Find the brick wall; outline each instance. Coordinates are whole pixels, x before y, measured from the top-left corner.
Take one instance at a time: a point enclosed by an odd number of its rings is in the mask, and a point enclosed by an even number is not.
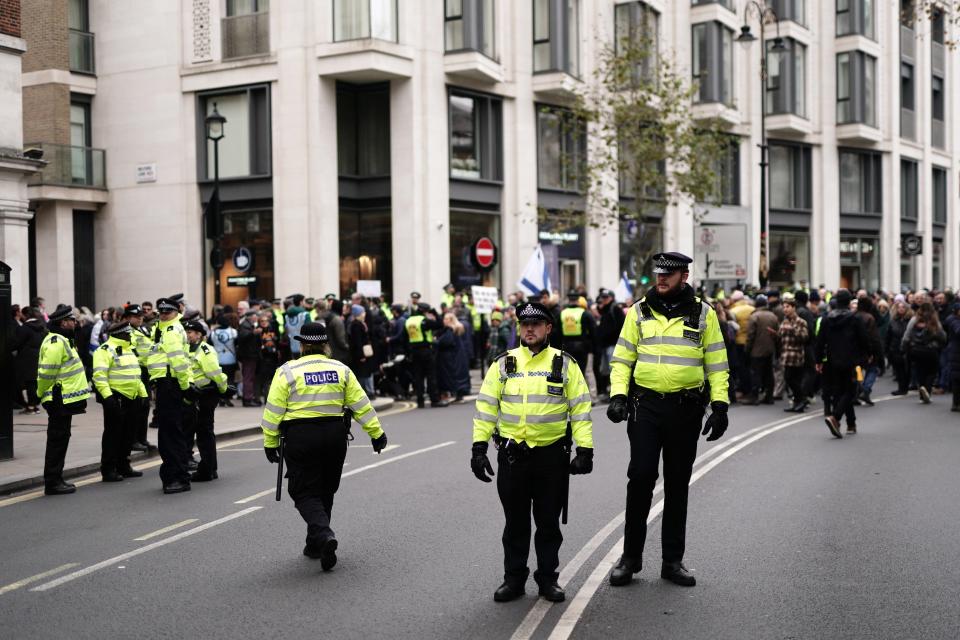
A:
[[[24,143],[46,142],[70,145],[70,90],[68,85],[50,83],[41,85],[24,87],[22,91],[24,120],[23,125]]]
[[[69,70],[69,42],[68,9],[69,3],[65,0],[22,0],[21,19],[21,28],[22,36],[27,42],[27,51],[22,58],[22,69],[24,73],[48,69]],[[5,4],[9,0],[0,0],[0,4]],[[21,0],[12,0],[15,5]]]
[[[17,37],[21,36],[21,4],[20,0],[0,0],[0,33]]]

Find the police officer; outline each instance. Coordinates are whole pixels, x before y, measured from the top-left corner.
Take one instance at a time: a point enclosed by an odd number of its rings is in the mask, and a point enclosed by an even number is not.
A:
[[[210,481],[218,478],[217,465],[216,442],[214,432],[214,414],[221,397],[229,396],[231,391],[225,374],[220,367],[217,355],[214,349],[203,341],[206,335],[203,324],[195,320],[186,322],[184,326],[189,344],[188,355],[191,367],[191,384],[200,391],[195,401],[189,404],[184,419],[184,430],[186,441],[189,448],[195,436],[200,458],[197,469],[189,478],[194,482]]]
[[[146,388],[140,377],[140,364],[131,344],[132,328],[127,320],[111,324],[108,330],[108,340],[95,350],[92,358],[93,366],[92,380],[99,400],[103,406],[104,430],[102,440],[101,473],[104,482],[118,482],[125,478],[140,477],[144,474],[131,468],[129,457],[132,443],[138,428],[144,400],[147,396]]]
[[[712,411],[702,432],[710,442],[721,437],[727,428],[728,388],[728,367],[724,343],[715,311],[699,299],[687,282],[692,259],[679,253],[661,253],[654,256],[655,286],[628,311],[611,363],[611,401],[606,414],[615,423],[628,419],[630,450],[623,554],[609,577],[612,586],[627,585],[641,568],[647,521],[661,453],[663,457],[664,495],[661,577],[683,586],[695,586],[695,579],[682,564],[684,554],[688,488],[707,397],[705,378],[708,382]]]
[[[135,304],[129,304],[124,309],[122,319],[130,324],[131,329],[130,336],[130,345],[137,357],[141,370],[141,379],[146,387],[149,383],[149,376],[147,372],[147,359],[150,353],[152,343],[150,332],[145,326],[145,314],[141,305]],[[137,415],[137,424],[134,434],[132,449],[139,451],[148,451],[153,445],[147,440],[148,421],[150,408],[149,393],[148,396],[140,399],[140,405]]]
[[[339,486],[350,433],[351,418],[356,419],[371,438],[374,451],[379,454],[387,445],[387,438],[371,403],[349,367],[329,357],[330,352],[326,330],[321,323],[307,322],[295,339],[300,341],[303,350],[300,358],[281,365],[273,377],[261,422],[266,457],[272,463],[280,462],[280,436],[284,437],[284,460],[288,467],[288,492],[307,525],[306,545],[302,553],[312,559],[320,558],[322,570],[329,571],[336,563],[337,540],[330,524],[334,496]]]
[[[589,355],[593,349],[593,343],[596,333],[594,320],[591,314],[579,305],[580,293],[575,289],[571,288],[567,294],[567,304],[560,314],[561,327],[563,339],[562,343],[563,349],[575,358],[584,376],[586,376]]]
[[[410,316],[405,323],[406,336],[410,351],[410,371],[413,378],[413,385],[417,398],[418,409],[425,406],[424,393],[424,381],[426,378],[426,393],[430,396],[431,407],[446,407],[449,403],[440,399],[437,386],[433,331],[442,329],[443,325],[429,305],[425,303],[418,303],[413,308]]]
[[[156,403],[155,416],[158,426],[158,447],[162,462],[159,473],[165,495],[190,491],[190,476],[185,463],[189,453],[183,428],[184,398],[193,399],[196,394],[190,387],[190,363],[186,355],[187,342],[177,302],[166,298],[157,300],[156,308],[159,313],[159,321],[154,327],[151,351],[147,359],[147,366],[151,382],[156,388]]]
[[[541,596],[552,602],[562,602],[566,596],[557,583],[559,560],[558,554],[562,539],[559,522],[569,486],[568,474],[583,474],[592,472],[593,449],[590,393],[579,367],[570,355],[548,345],[549,335],[553,326],[550,312],[541,303],[528,303],[517,308],[522,345],[497,357],[488,370],[476,403],[477,412],[473,422],[472,471],[481,481],[490,482],[493,471],[487,456],[488,441],[492,436],[498,449],[498,493],[504,510],[505,524],[503,537],[505,581],[494,593],[494,601],[507,602],[522,596],[529,571],[527,565],[531,531],[530,525],[531,509],[537,529],[535,539],[538,568],[534,575]],[[577,443],[577,454],[573,461],[568,458],[571,439]]]
[[[50,331],[44,338],[39,351],[37,379],[37,395],[48,415],[48,424],[44,468],[45,495],[57,495],[75,493],[75,485],[65,482],[62,475],[71,431],[72,416],[85,412],[87,399],[90,393],[83,365],[79,357],[74,341],[77,323],[70,305],[61,305],[49,316],[48,327]]]

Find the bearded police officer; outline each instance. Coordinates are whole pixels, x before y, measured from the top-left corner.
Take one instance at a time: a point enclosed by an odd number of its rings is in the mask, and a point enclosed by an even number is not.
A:
[[[534,575],[541,596],[552,602],[564,601],[565,594],[558,584],[559,549],[562,541],[559,519],[566,503],[570,474],[586,474],[592,471],[593,449],[590,393],[580,369],[570,355],[548,345],[553,317],[541,303],[528,303],[517,308],[523,345],[498,356],[487,371],[476,405],[477,412],[473,421],[472,471],[481,481],[490,482],[493,471],[487,456],[488,441],[492,436],[498,449],[498,470],[497,487],[505,516],[503,539],[505,580],[493,595],[496,602],[507,602],[522,596],[529,573],[527,565],[531,531],[530,523],[531,509],[536,526],[535,544],[538,567]],[[570,437],[578,446],[573,462],[569,458]]]
[[[682,564],[685,547],[688,488],[708,392],[712,410],[701,435],[709,433],[708,442],[720,438],[727,428],[728,370],[725,347],[715,311],[696,296],[688,283],[690,258],[678,253],[662,253],[654,256],[655,287],[628,311],[611,363],[611,401],[606,415],[615,423],[628,419],[630,450],[623,554],[609,577],[612,586],[627,585],[641,568],[647,520],[662,450],[663,457],[664,497],[661,577],[683,586],[695,586],[695,579]]]
[[[296,338],[302,345],[301,357],[278,368],[273,378],[261,422],[266,457],[272,463],[280,463],[280,437],[284,438],[283,457],[289,471],[288,492],[307,525],[306,545],[302,553],[312,559],[320,558],[322,570],[329,571],[335,565],[338,542],[330,525],[333,501],[340,482],[350,431],[350,418],[356,419],[371,438],[374,452],[379,453],[387,446],[387,439],[372,404],[349,367],[331,358],[324,325],[307,321]]]

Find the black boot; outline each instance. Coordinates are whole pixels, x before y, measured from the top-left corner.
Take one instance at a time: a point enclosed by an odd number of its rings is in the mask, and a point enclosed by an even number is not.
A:
[[[690,587],[695,586],[696,582],[695,578],[688,572],[681,562],[666,563],[666,562],[662,564],[661,577],[674,583],[680,586]]]
[[[125,478],[138,478],[143,476],[143,472],[133,469],[128,463],[127,466],[120,468],[119,473]]]
[[[630,583],[633,578],[633,574],[638,573],[642,567],[642,561],[630,559],[625,556],[621,556],[616,565],[610,574],[609,581],[612,586],[624,586]]]
[[[539,583],[539,595],[548,601],[556,603],[565,601],[565,593],[555,580],[554,581]]]
[[[525,595],[525,589],[523,584],[509,581],[504,581],[494,593],[494,602],[508,602],[519,598]]]
[[[336,551],[338,547],[338,541],[334,538],[331,537],[323,543],[320,554],[321,567],[323,571],[330,571],[336,565],[337,561]]]
[[[60,481],[46,485],[44,491],[45,495],[62,495],[71,494],[76,491],[75,485],[60,480]]]
[[[191,487],[189,482],[181,482],[177,481],[163,486],[163,494],[172,494],[186,492],[190,491]]]
[[[102,472],[102,482],[119,482],[124,480],[124,476],[119,473],[115,470],[107,470]]]

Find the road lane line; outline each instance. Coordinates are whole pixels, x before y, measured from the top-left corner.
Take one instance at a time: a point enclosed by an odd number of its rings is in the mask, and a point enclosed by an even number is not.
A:
[[[342,474],[340,478],[345,478],[359,473],[404,459],[413,456],[428,452],[444,447],[455,444],[455,441],[449,441],[435,445],[412,451],[385,459],[350,471]],[[245,504],[275,493],[276,489],[275,487],[262,491],[242,499],[234,502],[234,504]]]
[[[198,521],[198,518],[191,518],[165,527],[144,535],[133,539],[135,541],[144,541],[159,536],[187,525]]]
[[[12,583],[0,588],[0,595],[16,590],[27,585],[41,580],[71,568],[78,566],[78,563],[68,563],[58,567]]]
[[[29,591],[36,592],[43,592],[88,575],[107,567],[111,566],[165,545],[175,542],[254,512],[263,507],[254,506],[168,537],[123,554],[118,555],[80,570],[71,573],[33,588]]]
[[[256,448],[237,448],[224,450],[227,452],[263,452],[263,447],[258,447]],[[402,446],[395,444],[389,444],[381,451],[387,452]],[[372,448],[372,445],[361,445],[351,444],[349,448]]]

